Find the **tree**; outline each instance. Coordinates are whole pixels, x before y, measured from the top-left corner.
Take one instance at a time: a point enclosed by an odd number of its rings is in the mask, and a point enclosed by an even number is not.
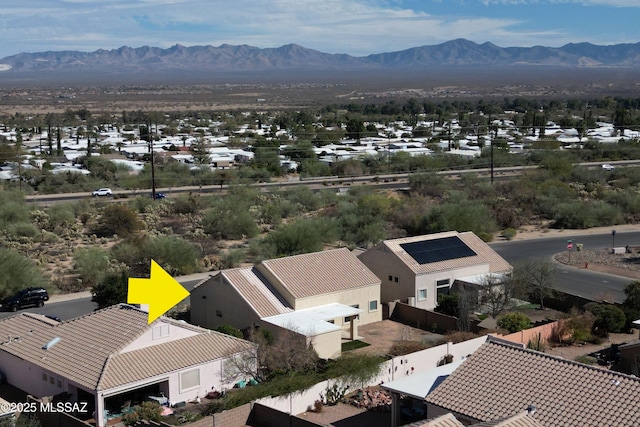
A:
[[[5,297],[21,289],[32,287],[48,287],[40,269],[29,259],[12,249],[0,248],[0,270],[2,273],[0,276],[0,297]]]
[[[511,333],[517,332],[531,327],[531,321],[524,313],[518,312],[509,312],[499,318],[497,324],[499,328],[505,329]]]
[[[210,163],[211,157],[208,151],[207,147],[202,138],[198,138],[197,142],[191,143],[190,150],[194,159],[194,163],[201,165],[207,165]]]
[[[492,275],[486,275],[483,279],[480,288],[480,303],[486,306],[491,317],[495,318],[509,306],[513,298],[518,295],[518,282],[507,277],[499,277]]]
[[[243,336],[242,332],[238,329],[230,325],[226,324],[216,327],[215,331],[220,332],[227,335],[233,336],[239,338],[243,338]]]
[[[127,303],[128,274],[125,271],[117,274],[112,274],[108,276],[99,284],[92,288],[92,301],[98,305],[98,309],[104,308],[121,303]]]
[[[593,334],[600,337],[607,337],[611,333],[619,332],[625,325],[625,314],[622,308],[609,304],[597,304],[589,304],[584,308],[591,312],[595,317],[593,327]]]
[[[112,204],[105,208],[101,217],[93,231],[98,237],[110,237],[114,235],[125,237],[130,235],[142,228],[142,223],[139,219],[135,211],[125,205],[117,204]]]
[[[514,285],[526,290],[529,295],[537,300],[540,304],[540,308],[544,310],[544,299],[553,294],[553,288],[555,281],[556,266],[550,260],[538,259],[527,259],[521,261],[514,265],[512,276],[512,280],[514,280]]]
[[[626,317],[625,329],[630,330],[632,326],[632,322],[636,320],[640,320],[640,281],[635,281],[626,285],[624,289],[625,297],[622,307]]]

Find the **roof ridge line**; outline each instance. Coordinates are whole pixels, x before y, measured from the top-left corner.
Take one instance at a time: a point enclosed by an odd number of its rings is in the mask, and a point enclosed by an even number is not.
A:
[[[504,346],[509,347],[552,360],[568,363],[577,366],[587,368],[591,370],[605,374],[609,373],[609,374],[630,379],[635,381],[640,382],[640,378],[634,375],[625,374],[617,371],[603,369],[587,364],[586,364],[573,360],[531,349],[524,346],[524,344],[512,342],[490,335],[487,343],[491,343]]]

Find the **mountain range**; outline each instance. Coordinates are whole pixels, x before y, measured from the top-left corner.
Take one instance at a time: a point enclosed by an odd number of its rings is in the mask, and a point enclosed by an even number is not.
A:
[[[528,47],[500,47],[488,42],[480,44],[463,39],[458,39],[435,45],[416,47],[400,51],[376,54],[360,57],[343,54],[330,54],[292,44],[285,45],[277,48],[259,48],[246,45],[196,46],[187,47],[178,44],[166,49],[146,46],[135,48],[125,47],[109,50],[102,49],[91,52],[69,51],[52,51],[33,53],[21,53],[0,59],[0,75],[28,72],[62,73],[67,72],[96,72],[114,74],[147,73],[170,73],[194,71],[207,73],[224,72],[258,72],[304,70],[322,71],[359,70],[426,70],[436,68],[465,67],[543,67],[584,68],[630,68],[640,66],[640,43],[602,46],[585,43],[568,44],[557,48],[540,46]]]

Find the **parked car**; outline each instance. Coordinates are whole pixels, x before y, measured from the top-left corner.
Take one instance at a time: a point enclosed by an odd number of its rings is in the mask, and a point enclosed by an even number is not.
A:
[[[18,291],[13,295],[6,298],[2,301],[2,308],[9,311],[17,311],[17,310],[27,306],[33,306],[42,307],[45,301],[48,301],[49,297],[47,290],[41,287],[29,288]]]
[[[109,188],[100,188],[100,189],[93,191],[92,194],[94,197],[103,196],[112,196],[112,190]]]
[[[615,169],[615,167],[613,165],[609,164],[604,164],[603,163],[602,168],[607,171],[611,171]]]
[[[166,194],[162,193],[155,193],[155,199],[162,199],[166,198]],[[153,198],[153,193],[152,196]]]

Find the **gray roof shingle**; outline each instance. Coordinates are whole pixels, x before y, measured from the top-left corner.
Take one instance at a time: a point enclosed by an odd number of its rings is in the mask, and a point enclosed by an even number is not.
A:
[[[640,398],[640,379],[633,377],[567,360],[542,353],[490,340],[473,353],[463,364],[426,398],[427,402],[480,421],[490,421],[510,417],[526,409],[531,405],[535,406],[537,411],[531,416],[544,426],[570,426],[574,427],[597,426],[640,426],[640,411],[636,408]]]

